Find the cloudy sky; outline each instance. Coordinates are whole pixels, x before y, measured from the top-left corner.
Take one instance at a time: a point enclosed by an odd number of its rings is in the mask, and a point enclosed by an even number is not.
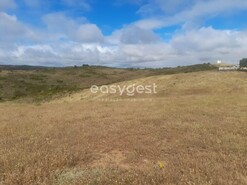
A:
[[[56,66],[63,66],[88,64],[121,67],[161,67],[194,64],[222,60],[231,63],[236,63],[242,58],[247,56],[247,0],[241,0],[120,0],[0,0],[0,64],[18,64]]]

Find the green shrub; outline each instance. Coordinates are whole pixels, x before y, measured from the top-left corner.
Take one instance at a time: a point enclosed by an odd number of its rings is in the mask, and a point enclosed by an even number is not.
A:
[[[240,60],[239,66],[242,67],[247,67],[247,58],[242,58],[244,59]]]

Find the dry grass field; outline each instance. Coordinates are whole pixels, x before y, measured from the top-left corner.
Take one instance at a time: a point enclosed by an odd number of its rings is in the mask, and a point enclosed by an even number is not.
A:
[[[132,97],[111,95],[92,94],[87,90],[66,97],[42,104],[35,104],[8,102],[0,103],[0,185],[82,185],[87,184],[94,185],[137,185],[179,184],[198,185],[243,185],[247,183],[247,73],[241,72],[197,72],[195,73],[153,76],[120,83],[118,84],[143,84],[156,83],[158,87],[158,93],[153,95],[137,95]]]

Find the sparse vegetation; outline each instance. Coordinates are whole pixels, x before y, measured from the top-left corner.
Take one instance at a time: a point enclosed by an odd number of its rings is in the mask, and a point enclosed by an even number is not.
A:
[[[0,184],[12,185],[23,184],[69,185],[94,184],[104,185],[108,184],[125,185],[194,184],[205,184],[243,185],[247,183],[247,117],[246,113],[247,95],[246,73],[236,72],[199,72],[171,75],[162,75],[132,80],[125,83],[158,83],[158,93],[152,96],[137,95],[131,99],[153,98],[151,101],[128,101],[127,97],[122,97],[123,101],[101,101],[105,98],[119,98],[112,95],[99,96],[99,95],[91,96],[87,90],[71,95],[60,100],[56,100],[38,105],[23,103],[4,102],[0,104]],[[80,97],[88,97],[81,101]]]

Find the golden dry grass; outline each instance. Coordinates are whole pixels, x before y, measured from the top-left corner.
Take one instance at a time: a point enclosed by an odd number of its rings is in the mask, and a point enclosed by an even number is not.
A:
[[[143,95],[132,97],[123,96],[120,101],[110,101],[119,97],[99,94],[92,95],[87,90],[62,99],[39,105],[8,103],[0,103],[0,184],[51,184],[55,185],[60,184],[142,184],[216,184],[234,184],[238,185],[247,184],[247,95],[246,73],[234,72],[201,72],[197,73],[150,77],[132,81],[125,83],[130,84],[134,82],[140,84],[156,83],[158,87],[158,94],[151,96]]]

